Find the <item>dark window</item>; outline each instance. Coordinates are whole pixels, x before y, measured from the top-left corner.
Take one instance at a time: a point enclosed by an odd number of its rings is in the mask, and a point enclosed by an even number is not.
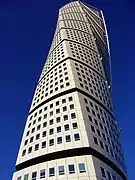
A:
[[[26,150],[23,150],[22,155],[23,157],[26,153]]]
[[[80,140],[80,138],[79,134],[74,134],[74,137],[75,141]]]
[[[93,133],[94,132],[95,134],[95,130],[94,126],[91,125],[91,129]]]
[[[63,143],[62,142],[62,137],[58,137],[57,140],[57,144]]]
[[[64,115],[63,118],[64,116],[64,121],[67,120],[68,120],[68,115]]]
[[[65,124],[67,125],[64,125],[65,131],[69,130],[69,124]]]
[[[54,139],[50,139],[49,142],[49,146],[53,146],[54,144]]]
[[[28,152],[29,153],[33,152],[32,151],[32,147],[29,147]]]
[[[46,141],[45,141],[43,142],[42,143],[42,148],[46,148]]]
[[[55,175],[54,168],[49,168],[49,177],[54,176]]]
[[[56,120],[57,123],[61,122],[60,121],[60,117],[57,117]]]
[[[98,145],[98,141],[96,137],[93,137],[94,141],[94,143]]]
[[[35,150],[36,152],[39,148],[39,144],[36,144],[35,146]]]
[[[45,178],[45,169],[41,169],[43,170],[40,170],[40,179]]]
[[[70,106],[70,110],[74,109],[74,104],[71,104]]]
[[[50,120],[50,125],[54,124],[53,123],[53,119]]]
[[[36,136],[36,140],[38,140],[40,138],[40,134],[37,134]]]
[[[102,177],[106,177],[105,171],[104,168],[100,167],[101,171]]]
[[[37,172],[33,172],[32,175],[32,180],[36,180],[37,176]]]
[[[69,101],[73,101],[73,98],[71,97],[69,97]]]
[[[53,128],[49,130],[49,135],[52,135],[54,133],[54,129]]]
[[[111,175],[107,170],[107,172],[108,180],[112,180]]]
[[[47,126],[47,122],[44,122],[43,124],[43,128],[45,128]]]
[[[72,165],[68,165],[69,173],[70,174],[75,173],[75,169],[73,163]]]
[[[57,133],[61,132],[61,126],[58,126],[57,129]]]
[[[72,126],[73,124],[73,129],[77,129],[78,127],[77,123],[73,123]]]
[[[71,113],[71,117],[72,119],[76,118],[76,114],[75,113]]]
[[[70,135],[66,135],[65,138],[66,136],[66,142],[70,142],[71,140],[71,139]]]
[[[46,131],[44,131],[42,135],[42,137],[45,137],[46,135]]]

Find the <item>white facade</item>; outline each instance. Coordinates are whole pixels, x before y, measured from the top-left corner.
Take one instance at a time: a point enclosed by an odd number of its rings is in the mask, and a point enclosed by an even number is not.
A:
[[[45,64],[37,85],[30,109],[25,128],[20,147],[16,164],[16,171],[13,176],[13,180],[33,180],[46,179],[99,180],[103,179],[114,180],[121,180],[126,179],[126,174],[123,156],[119,139],[119,130],[113,112],[110,87],[111,83],[105,62],[109,62],[106,55],[108,51],[107,36],[103,17],[101,11],[91,7],[89,7],[78,1],[74,1],[66,5],[59,10],[58,20],[55,35]]]

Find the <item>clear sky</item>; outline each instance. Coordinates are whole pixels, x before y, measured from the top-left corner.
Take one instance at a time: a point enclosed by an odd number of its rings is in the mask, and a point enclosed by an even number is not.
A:
[[[0,0],[0,180],[10,180],[13,172],[15,169],[15,164],[16,158],[29,108],[37,81],[41,72],[44,63],[44,59],[47,55],[52,39],[55,28],[58,10],[63,5],[71,1],[69,0]],[[112,65],[113,87],[113,98],[115,110],[119,126],[122,130],[121,137],[125,156],[125,160],[129,177],[129,180],[135,180],[135,120],[134,116],[135,108],[135,0],[84,0],[88,3],[103,10],[107,24],[112,54]]]

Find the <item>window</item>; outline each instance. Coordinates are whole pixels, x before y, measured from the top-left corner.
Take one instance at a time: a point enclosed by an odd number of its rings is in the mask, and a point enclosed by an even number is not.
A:
[[[65,131],[69,130],[69,124],[65,124],[67,125],[64,125]]]
[[[29,135],[30,131],[28,131],[26,135],[27,137]]]
[[[65,105],[63,108],[63,112],[67,111],[67,107]]]
[[[36,140],[38,140],[40,138],[40,134],[37,134],[36,136]]]
[[[62,142],[62,137],[58,137],[57,140],[57,144],[63,143]]]
[[[71,140],[71,139],[70,135],[66,135],[65,138],[66,136],[66,142],[70,142]]]
[[[24,146],[27,145],[28,141],[27,139],[24,144]]]
[[[43,128],[45,128],[47,126],[47,122],[44,122],[43,124]]]
[[[49,177],[56,175],[54,173],[54,168],[49,168]]]
[[[72,119],[76,118],[76,114],[75,113],[71,113],[71,117]]]
[[[31,134],[32,133],[34,133],[35,129],[36,128],[32,128]]]
[[[35,150],[36,152],[39,148],[39,144],[36,144],[35,146]]]
[[[58,169],[59,171],[59,175],[64,175],[65,174],[64,171],[64,166],[59,166]]]
[[[66,103],[66,99],[62,99],[62,104],[65,103]]]
[[[38,125],[37,128],[37,130],[39,130],[41,126],[42,125]]]
[[[112,180],[111,175],[107,170],[107,172],[108,180]]]
[[[73,129],[77,129],[78,127],[77,123],[73,123],[73,125],[72,123]]]
[[[91,129],[93,133],[94,132],[95,134],[95,130],[94,126],[91,125]]]
[[[46,132],[45,130],[42,134],[42,137],[45,137],[46,136]]]
[[[50,120],[50,125],[54,124],[53,123],[53,119]]]
[[[59,101],[57,101],[56,104],[57,107],[59,105]]]
[[[42,143],[42,148],[46,148],[46,141],[45,141],[43,142]]]
[[[60,121],[60,117],[57,117],[56,120],[57,123],[61,122]]]
[[[24,176],[24,180],[28,180],[29,174],[25,174]]]
[[[21,180],[21,176],[17,178],[17,180]]]
[[[25,156],[26,152],[26,150],[23,150],[22,155],[23,156]]]
[[[106,177],[104,168],[101,167],[101,169],[100,167],[101,171],[102,177]]]
[[[33,172],[32,175],[32,180],[36,180],[37,176],[37,172]]]
[[[70,106],[70,110],[74,109],[74,104],[71,104]]]
[[[79,134],[74,134],[75,141],[80,140],[80,138]]]
[[[49,130],[49,135],[52,135],[54,133],[54,129],[53,128]]]
[[[45,178],[45,169],[41,169],[43,170],[40,170],[40,179]]]
[[[61,132],[61,126],[58,126],[57,129],[57,133]]]
[[[60,113],[60,109],[58,109],[60,108],[56,109],[56,114]]]
[[[67,121],[68,119],[68,115],[64,115],[63,117],[65,122],[66,119]]]
[[[73,163],[72,165],[68,165],[69,173],[70,174],[75,173],[75,169]]]
[[[79,163],[79,172],[82,173],[86,172],[84,163]]]
[[[103,148],[104,150],[104,146],[102,141],[100,141],[100,145],[102,149]]]
[[[73,99],[72,97],[69,97],[69,102],[74,100]]]
[[[29,147],[28,152],[29,153],[33,152],[32,151],[32,147]]]
[[[98,145],[98,141],[96,137],[93,137],[94,143]]]
[[[50,139],[49,142],[49,146],[53,146],[54,144],[54,139]]]

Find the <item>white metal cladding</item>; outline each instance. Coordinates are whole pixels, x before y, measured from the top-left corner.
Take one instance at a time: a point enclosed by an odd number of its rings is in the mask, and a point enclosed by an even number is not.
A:
[[[53,157],[53,153],[62,153],[62,151],[85,148],[89,148],[93,149],[104,157],[116,167],[124,174],[126,174],[124,165],[124,161],[119,138],[119,130],[113,112],[112,103],[112,99],[108,85],[105,66],[104,68],[102,54],[100,53],[97,41],[95,37],[95,32],[97,32],[97,36],[106,43],[104,39],[104,30],[102,22],[101,12],[98,10],[83,4],[79,1],[75,1],[63,6],[59,11],[58,22],[51,47],[36,88],[25,127],[17,159],[16,166],[18,166],[31,160],[52,153],[52,160],[32,165],[15,172],[13,176],[13,180],[20,180],[24,179],[25,174],[29,174],[29,179],[35,180],[40,178],[40,170],[45,169],[46,172],[45,179],[72,179],[76,180],[80,179],[94,179],[92,180],[101,179],[112,178],[113,180],[122,178],[119,173],[115,171],[115,168],[110,167],[106,164],[102,160],[91,155],[84,155],[72,157],[67,157],[59,159]],[[68,166],[71,162],[75,167],[75,172],[70,174]],[[58,174],[58,165],[64,166],[64,174]],[[48,175],[50,167],[55,168],[55,172],[52,177]],[[85,165],[85,172],[79,172],[78,166],[83,168]],[[37,177],[32,179],[32,172],[37,172],[33,176]],[[79,162],[83,163],[79,166]]]

